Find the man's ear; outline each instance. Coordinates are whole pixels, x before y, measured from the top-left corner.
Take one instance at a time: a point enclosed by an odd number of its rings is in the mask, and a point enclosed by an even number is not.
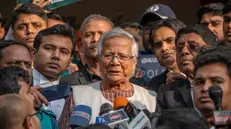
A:
[[[138,57],[134,56],[136,57],[133,57],[133,67],[132,65],[133,69],[136,69],[137,61]]]
[[[30,51],[31,56],[33,61],[35,60],[35,55],[37,50],[35,48],[31,48]]]
[[[26,126],[25,124],[26,128],[27,129],[34,129],[35,127],[35,125],[33,123],[31,118],[29,117],[27,117],[26,120]]]
[[[84,52],[83,43],[81,40],[79,43],[79,52]]]
[[[0,39],[3,39],[5,35],[5,28],[3,26],[0,30]]]

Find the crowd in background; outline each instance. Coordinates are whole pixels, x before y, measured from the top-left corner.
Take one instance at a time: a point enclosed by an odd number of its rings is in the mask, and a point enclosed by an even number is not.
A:
[[[161,4],[153,4],[145,10],[139,21],[131,21],[121,18],[110,19],[99,14],[92,14],[83,19],[80,28],[74,30],[65,19],[54,11],[49,11],[42,8],[50,3],[45,0],[38,2],[33,0],[33,4],[25,4],[17,5],[8,21],[9,27],[4,26],[5,22],[0,16],[0,129],[72,129],[76,128],[89,129],[108,129],[112,128],[123,129],[128,129],[137,116],[144,112],[149,124],[144,123],[142,128],[149,129],[231,129],[231,117],[220,125],[216,118],[215,111],[231,111],[231,0],[225,4],[217,3],[210,3],[199,8],[197,12],[198,23],[187,25],[180,21],[169,6]],[[123,108],[129,118],[128,127],[112,126],[107,123],[99,122],[99,116],[116,111]],[[161,66],[151,66],[151,69],[163,71],[158,75],[148,79],[143,69],[137,63],[142,62],[141,56],[152,56]]]

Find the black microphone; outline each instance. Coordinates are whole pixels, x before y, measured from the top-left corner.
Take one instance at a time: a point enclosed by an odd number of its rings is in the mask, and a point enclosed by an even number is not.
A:
[[[100,110],[99,116],[102,116],[104,114],[109,113],[114,111],[113,106],[112,108],[111,104],[107,103],[105,103],[101,105]]]
[[[222,109],[222,97],[223,93],[222,89],[218,86],[216,85],[214,85],[210,87],[208,91],[209,91],[209,95],[212,100],[213,100],[215,107],[216,110],[221,111]]]
[[[127,114],[130,119],[131,122],[138,114],[139,114],[140,110],[136,108],[136,107],[133,103],[129,102],[128,102],[125,108],[124,109],[124,110]]]

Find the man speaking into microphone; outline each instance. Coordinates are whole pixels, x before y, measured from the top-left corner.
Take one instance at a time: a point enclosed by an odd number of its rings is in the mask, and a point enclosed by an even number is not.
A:
[[[204,118],[208,121],[210,125],[208,126],[215,126],[214,123],[214,111],[220,109],[218,110],[231,110],[231,74],[231,50],[229,47],[219,46],[215,48],[210,48],[202,52],[196,57],[194,61],[195,67],[194,74],[195,72],[195,77],[193,81],[194,98],[194,102],[196,107],[200,112]],[[215,101],[213,103],[214,97],[209,97],[209,88],[215,85],[220,87],[223,92],[223,95],[219,98],[223,98],[221,100],[221,104],[220,108],[218,108],[214,105],[217,105]]]
[[[133,84],[129,81],[133,74],[135,70],[137,61],[138,53],[138,48],[137,44],[132,35],[123,30],[119,28],[116,28],[112,30],[103,34],[102,35],[98,44],[98,50],[100,69],[101,75],[103,80],[86,86],[73,86],[73,97],[75,106],[82,104],[86,105],[92,108],[92,118],[90,123],[94,123],[96,120],[96,116],[98,116],[100,112],[100,106],[105,103],[112,104],[117,97],[122,97],[126,98],[130,101],[138,101],[147,107],[150,112],[154,112],[156,107],[156,92],[147,90],[137,85]]]

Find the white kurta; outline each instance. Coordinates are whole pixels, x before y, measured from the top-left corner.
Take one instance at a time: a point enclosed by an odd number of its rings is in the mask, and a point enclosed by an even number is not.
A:
[[[99,82],[94,83],[87,85],[73,86],[73,92],[74,102],[75,106],[80,105],[86,105],[92,108],[92,117],[90,123],[95,123],[96,116],[98,116],[100,111],[100,106],[105,103],[108,103],[112,105],[114,104],[112,103],[105,98],[102,94],[101,90],[100,89],[100,85],[101,81]],[[146,107],[150,112],[154,112],[156,108],[156,92],[147,90],[137,85],[133,84],[132,84],[134,88],[134,95],[126,99],[130,100],[128,101],[134,102],[132,101],[138,102],[145,105],[144,107]]]

